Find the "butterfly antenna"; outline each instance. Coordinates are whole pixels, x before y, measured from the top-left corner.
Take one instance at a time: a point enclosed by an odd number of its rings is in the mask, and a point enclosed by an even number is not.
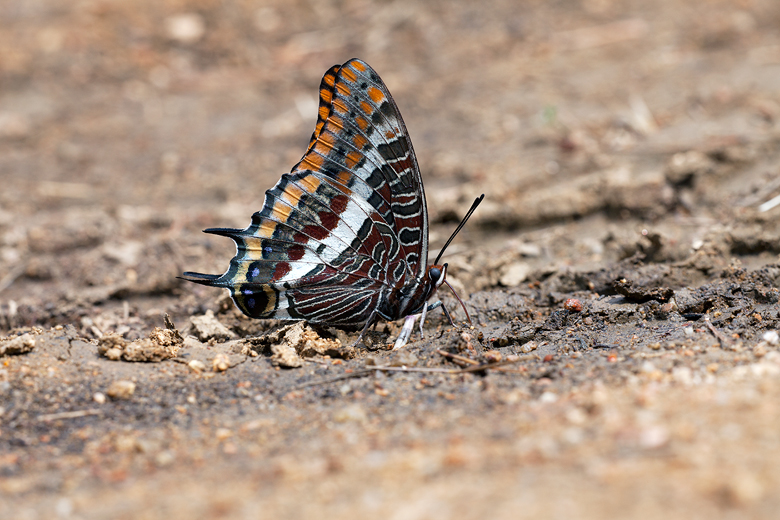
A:
[[[464,226],[473,213],[484,198],[484,194],[477,197],[469,210],[460,223],[451,235],[445,244],[440,251],[436,259],[433,263],[433,265],[439,265],[439,261],[443,254],[446,249],[458,233]]]

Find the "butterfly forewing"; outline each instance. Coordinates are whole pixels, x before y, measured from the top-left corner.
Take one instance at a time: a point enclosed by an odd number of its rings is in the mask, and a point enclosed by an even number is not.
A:
[[[307,149],[307,153],[313,146],[322,129],[325,122],[330,114],[330,108],[335,80],[337,74],[341,66],[335,65],[326,72],[321,81],[319,91],[319,101],[318,118]],[[297,165],[293,170],[294,172],[297,168]]]
[[[317,168],[335,177],[345,172],[366,182],[390,207],[381,213],[388,224],[392,226],[399,241],[400,255],[414,275],[421,276],[426,268],[428,243],[427,239],[428,217],[421,176],[414,151],[403,120],[387,88],[377,74],[361,60],[351,60],[340,67],[334,78],[334,88],[328,92],[332,100],[327,106],[328,117],[297,168]],[[327,99],[321,93],[320,114],[325,113],[323,106]]]

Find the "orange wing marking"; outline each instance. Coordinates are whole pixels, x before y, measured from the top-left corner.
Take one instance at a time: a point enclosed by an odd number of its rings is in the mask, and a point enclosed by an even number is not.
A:
[[[342,77],[346,78],[349,82],[354,83],[357,79],[355,72],[348,68],[342,68],[340,71],[342,75]]]
[[[280,222],[286,223],[292,210],[292,208],[286,205],[279,202],[276,202],[273,207],[272,214],[279,219]]]
[[[351,169],[354,168],[363,156],[360,152],[352,151],[347,154],[345,162],[346,166]]]
[[[381,103],[385,98],[383,93],[378,89],[374,87],[370,87],[368,90],[368,94],[372,101],[377,104],[378,107]]]

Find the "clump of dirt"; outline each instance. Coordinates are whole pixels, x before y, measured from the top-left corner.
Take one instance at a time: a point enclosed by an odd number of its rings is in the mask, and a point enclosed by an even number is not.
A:
[[[28,332],[17,336],[0,340],[0,356],[11,355],[18,355],[27,353],[33,350],[36,342],[33,334]]]
[[[162,329],[156,326],[147,338],[131,341],[126,340],[118,334],[106,334],[98,340],[97,350],[98,354],[110,360],[116,361],[121,360],[132,362],[160,362],[167,359],[175,358],[183,344],[183,338],[176,329]]]

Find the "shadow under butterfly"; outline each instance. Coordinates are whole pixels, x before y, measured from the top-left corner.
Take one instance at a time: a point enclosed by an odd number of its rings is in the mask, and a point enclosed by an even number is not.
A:
[[[402,117],[385,84],[371,67],[361,60],[354,59],[328,70],[320,83],[318,120],[306,153],[295,167],[266,192],[263,208],[252,216],[251,224],[245,229],[211,228],[204,232],[232,238],[238,250],[224,275],[211,275],[185,271],[183,279],[203,285],[227,288],[240,311],[252,318],[302,320],[330,326],[363,327],[356,344],[369,327],[381,319],[392,321],[405,318],[405,323],[393,349],[406,345],[419,316],[421,337],[426,313],[440,305],[453,326],[450,314],[434,296],[438,288],[446,283],[447,263],[439,264],[442,255],[485,196],[478,197],[431,265],[427,266],[429,242],[427,205],[419,166]],[[453,290],[470,321],[465,305]]]

